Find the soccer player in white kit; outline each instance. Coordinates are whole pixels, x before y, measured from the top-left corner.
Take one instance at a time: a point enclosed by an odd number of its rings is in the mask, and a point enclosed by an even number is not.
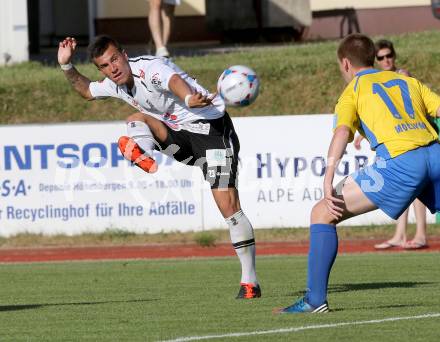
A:
[[[168,59],[151,56],[141,56],[134,58],[129,58],[118,42],[108,36],[98,36],[89,47],[89,53],[92,61],[106,78],[102,81],[93,82],[78,72],[71,62],[77,44],[74,38],[68,37],[59,43],[58,61],[65,76],[80,95],[88,100],[112,97],[120,98],[138,110],[127,118],[127,136],[119,138],[119,146],[124,156],[145,171],[150,173],[157,171],[157,165],[152,157],[152,151],[156,149],[183,163],[201,168],[206,180],[210,183],[214,199],[229,227],[232,244],[240,260],[242,272],[239,292],[236,298],[256,298],[262,296],[255,269],[255,243],[253,227],[241,209],[237,187],[237,174],[239,142],[229,115],[225,111],[224,101],[218,96],[209,92]]]

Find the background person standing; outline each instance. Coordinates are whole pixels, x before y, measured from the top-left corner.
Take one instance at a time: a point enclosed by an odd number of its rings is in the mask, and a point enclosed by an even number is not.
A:
[[[155,56],[162,57],[169,57],[169,53],[167,46],[170,37],[174,19],[175,6],[180,4],[180,0],[149,0],[149,10],[148,21],[150,30],[156,49]]]

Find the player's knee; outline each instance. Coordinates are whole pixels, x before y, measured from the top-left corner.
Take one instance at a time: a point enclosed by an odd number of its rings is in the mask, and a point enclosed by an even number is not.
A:
[[[220,210],[222,213],[224,217],[229,217],[233,215],[239,211],[240,209],[240,207],[232,203],[228,203],[220,206]]]
[[[318,203],[313,206],[313,207],[310,214],[310,220],[311,224],[314,224],[321,214],[321,209],[319,207],[319,203]]]
[[[219,203],[218,202],[219,209],[224,217],[229,217],[233,215],[239,211],[241,209],[239,203],[231,199],[227,199],[229,200],[224,200]]]
[[[129,122],[136,121],[140,121],[144,122],[145,121],[144,118],[145,116],[141,113],[135,113],[128,116],[127,116],[126,120],[127,124]]]
[[[324,224],[330,224],[334,223],[334,218],[330,213],[324,200],[322,200],[313,206],[311,213],[311,224],[321,223]]]

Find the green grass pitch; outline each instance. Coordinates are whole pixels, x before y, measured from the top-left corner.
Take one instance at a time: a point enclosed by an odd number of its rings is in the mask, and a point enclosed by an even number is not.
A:
[[[273,333],[257,336],[225,337],[211,340],[246,341],[417,341],[438,341],[440,337],[440,317],[380,322],[386,318],[440,313],[440,280],[439,253],[395,253],[389,254],[358,254],[338,256],[330,281],[329,303],[332,313],[319,315],[272,315],[272,308],[288,305],[301,294],[305,284],[306,256],[290,256],[258,257],[257,264],[263,295],[260,300],[240,301],[233,299],[238,290],[239,264],[236,258],[78,262],[19,264],[0,264],[0,341],[158,341],[185,337],[240,333],[359,321],[380,320],[376,323]]]

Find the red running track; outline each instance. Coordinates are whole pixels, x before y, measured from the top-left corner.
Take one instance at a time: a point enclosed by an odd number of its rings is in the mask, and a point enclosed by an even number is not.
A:
[[[0,262],[39,262],[56,261],[89,260],[130,259],[186,258],[199,257],[214,257],[233,256],[235,253],[230,244],[219,244],[214,247],[203,247],[196,245],[184,244],[167,245],[159,244],[154,245],[116,246],[74,247],[29,248],[0,249]],[[308,242],[261,242],[257,244],[257,255],[303,255],[308,253]],[[372,245],[382,241],[374,240],[343,240],[339,242],[339,253],[356,253],[377,252]],[[428,248],[417,250],[421,252],[436,252],[440,251],[440,237],[430,239]],[[399,252],[406,251],[401,248],[392,248],[383,252]]]

